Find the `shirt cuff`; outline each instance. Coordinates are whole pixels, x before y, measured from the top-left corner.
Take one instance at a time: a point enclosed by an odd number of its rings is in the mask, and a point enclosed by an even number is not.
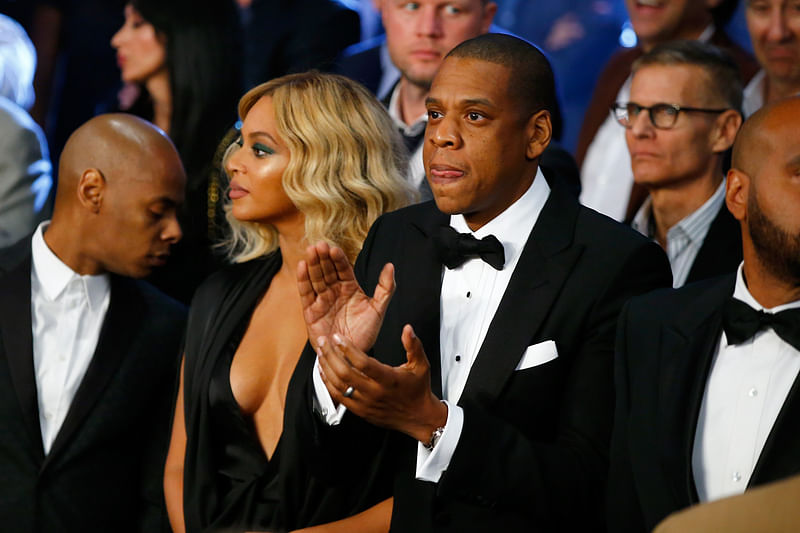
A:
[[[313,408],[327,425],[334,426],[339,424],[346,411],[346,407],[341,404],[337,407],[334,403],[324,383],[320,374],[321,369],[319,363],[319,357],[317,356],[312,372],[312,376],[314,388]]]
[[[448,408],[447,418],[443,433],[432,451],[427,450],[422,443],[418,443],[415,479],[437,483],[448,467],[459,441],[463,426],[464,413],[462,408],[444,401]]]

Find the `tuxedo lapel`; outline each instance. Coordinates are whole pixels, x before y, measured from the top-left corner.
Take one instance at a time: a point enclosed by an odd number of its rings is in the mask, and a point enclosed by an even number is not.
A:
[[[440,350],[440,299],[442,282],[443,266],[438,257],[433,238],[434,232],[441,226],[449,224],[449,216],[442,213],[434,207],[425,219],[412,223],[413,230],[409,232],[407,249],[415,250],[416,256],[410,259],[398,280],[398,290],[421,296],[415,299],[407,298],[402,299],[401,317],[411,317],[407,322],[414,327],[416,335],[421,339],[431,367],[431,389],[440,399],[442,395],[442,384]],[[402,364],[405,360],[394,363]]]
[[[677,503],[683,508],[698,500],[691,465],[696,428],[707,379],[721,332],[722,324],[721,308],[724,300],[733,293],[733,277],[727,277],[712,286],[697,299],[693,307],[675,321],[662,327],[660,340],[658,392],[659,398],[658,417],[662,455],[665,459],[664,471],[669,478],[671,487]]]
[[[748,487],[777,480],[792,474],[800,472],[800,429],[800,389],[800,375],[795,380],[772,428],[749,481]]]
[[[129,350],[135,335],[141,333],[140,324],[142,320],[144,303],[134,286],[134,282],[117,276],[112,276],[110,304],[100,332],[97,345],[87,370],[78,388],[62,425],[55,439],[45,462],[45,466],[69,443],[71,438],[103,393]]]
[[[31,317],[31,253],[0,279],[0,323],[0,332],[2,340],[2,349],[8,362],[11,379],[18,399],[33,448],[40,457],[44,457],[38,407],[37,389],[33,359],[33,341]]]
[[[528,239],[472,367],[460,402],[473,399],[483,405],[487,405],[500,394],[501,390],[514,371],[527,347],[544,322],[564,283],[584,248],[572,244],[574,229],[579,207],[577,203],[557,187],[553,187],[549,197]]]

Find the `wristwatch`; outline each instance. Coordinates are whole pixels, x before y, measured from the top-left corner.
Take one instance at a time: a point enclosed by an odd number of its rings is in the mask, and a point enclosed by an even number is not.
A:
[[[440,426],[433,431],[431,435],[430,441],[427,443],[423,443],[423,445],[428,451],[432,451],[437,443],[440,439],[443,434],[444,430],[444,426]]]

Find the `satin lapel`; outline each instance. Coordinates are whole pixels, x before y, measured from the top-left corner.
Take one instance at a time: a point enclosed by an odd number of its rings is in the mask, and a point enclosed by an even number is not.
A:
[[[747,487],[776,480],[800,472],[800,418],[800,375],[795,380],[775,422],[757,462]]]
[[[442,398],[442,384],[440,352],[440,301],[443,267],[439,261],[434,245],[432,236],[437,227],[449,224],[449,217],[435,209],[427,219],[412,224],[412,229],[406,237],[410,240],[404,249],[415,250],[414,258],[405,258],[406,267],[399,273],[397,290],[420,296],[416,298],[402,298],[401,316],[414,327],[415,332],[422,342],[431,366],[431,389],[437,397]],[[400,343],[399,337],[395,342]],[[406,361],[397,361],[401,364]]]
[[[43,467],[67,445],[74,434],[103,393],[129,350],[134,336],[147,334],[141,330],[144,303],[137,291],[133,281],[112,275],[111,280],[111,294],[109,307],[101,329],[96,348],[86,372],[78,388],[62,425],[55,439]]]
[[[460,403],[468,399],[486,406],[499,396],[506,382],[512,375],[524,352],[544,322],[564,283],[581,253],[583,248],[572,243],[579,205],[557,187],[553,187],[549,197],[527,241],[470,372]]]
[[[31,258],[29,254],[26,258],[0,279],[0,334],[2,338],[2,349],[8,362],[10,374],[30,438],[31,444],[39,456],[44,457],[38,407],[37,391],[33,358],[33,345],[31,315]]]
[[[661,331],[658,380],[659,410],[657,418],[664,461],[664,472],[669,477],[673,493],[680,508],[686,506],[698,500],[691,467],[692,453],[697,423],[709,371],[717,347],[722,325],[721,311],[722,303],[733,291],[733,277],[728,277],[712,286],[694,301],[692,308],[672,323],[664,325]]]

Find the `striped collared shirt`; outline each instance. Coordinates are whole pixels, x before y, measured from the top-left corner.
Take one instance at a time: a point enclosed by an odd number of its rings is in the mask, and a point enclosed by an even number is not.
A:
[[[673,287],[677,288],[685,283],[692,266],[713,221],[717,215],[725,199],[725,179],[724,178],[716,191],[701,207],[680,221],[668,230],[666,241],[666,251],[671,267],[673,275]],[[652,210],[652,200],[649,196],[631,222],[631,226],[637,231],[650,238],[655,238],[655,223]]]

